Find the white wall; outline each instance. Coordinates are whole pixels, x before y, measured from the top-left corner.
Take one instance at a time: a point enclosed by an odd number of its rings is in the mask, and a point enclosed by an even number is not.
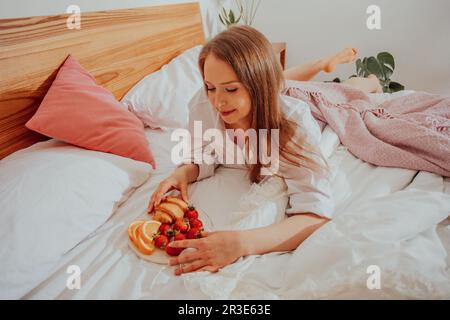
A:
[[[287,67],[326,56],[346,46],[358,47],[361,57],[375,55],[383,50],[393,54],[397,66],[392,77],[408,89],[423,90],[431,92],[450,94],[450,0],[307,0],[262,0],[254,25],[272,41],[287,41],[286,63]],[[381,30],[369,31],[366,26],[366,9],[371,4],[378,5],[381,10]],[[355,73],[355,66],[352,64],[339,67],[333,74],[321,74],[317,80],[332,80],[336,75],[345,78]]]
[[[288,45],[286,61],[287,67],[326,56],[346,46],[358,47],[361,56],[375,55],[382,51],[392,52],[396,61],[396,68],[393,79],[405,85],[407,89],[423,90],[438,93],[450,93],[450,0],[291,0],[262,0],[254,26],[260,30],[272,41],[285,41]],[[92,11],[136,7],[168,3],[197,2],[197,0],[45,0],[0,0],[0,18],[7,18],[64,13],[67,7],[72,4],[78,4],[83,12]],[[381,16],[382,30],[369,31],[366,26],[366,8],[373,3],[381,8]],[[331,80],[336,76],[346,78],[355,72],[354,64],[338,67],[334,74],[320,74],[317,80]],[[203,11],[206,3],[212,9],[219,0],[201,0]],[[215,12],[209,12],[209,20],[215,17]],[[209,25],[209,29],[217,30],[217,26]]]

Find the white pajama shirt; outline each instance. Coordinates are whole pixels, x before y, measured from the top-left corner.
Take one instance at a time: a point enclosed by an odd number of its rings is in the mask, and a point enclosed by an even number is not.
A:
[[[225,132],[225,125],[219,114],[209,102],[204,88],[202,88],[194,95],[189,104],[189,127],[191,138],[191,154],[189,159],[185,159],[184,163],[195,163],[199,165],[199,174],[197,181],[213,176],[216,168],[220,165],[227,167],[246,169],[245,162],[241,164],[229,164],[223,163],[214,151],[214,147],[207,151],[211,141],[204,141],[203,134],[207,129],[219,129],[223,135],[223,139],[228,139],[227,143],[230,143],[241,156],[243,155],[242,145],[236,146],[234,142]],[[288,189],[289,203],[286,211],[287,215],[311,213],[331,219],[334,212],[334,202],[332,197],[329,178],[320,175],[307,168],[294,165],[280,158],[278,175],[283,177]],[[318,147],[320,143],[321,133],[319,126],[311,113],[309,106],[304,101],[280,94],[282,110],[287,117],[297,123],[301,129],[304,137],[311,144]],[[195,152],[208,153],[209,161],[194,161]],[[202,129],[202,135],[195,137],[194,132],[194,121],[201,121]],[[195,146],[201,146],[201,150],[195,149]],[[243,159],[248,160],[244,155]]]

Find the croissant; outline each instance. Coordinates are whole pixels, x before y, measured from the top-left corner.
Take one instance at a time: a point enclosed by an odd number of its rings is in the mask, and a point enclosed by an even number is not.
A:
[[[171,196],[169,196],[165,198],[165,201],[171,203],[177,204],[184,212],[187,211],[187,210],[189,206],[185,201],[179,198]]]
[[[174,220],[171,215],[163,211],[157,210],[155,210],[153,217],[153,219],[162,223],[172,224],[174,221]]]
[[[177,204],[166,202],[161,202],[156,208],[156,210],[159,210],[164,212],[170,215],[175,219],[179,219],[184,217],[184,210],[177,205]]]

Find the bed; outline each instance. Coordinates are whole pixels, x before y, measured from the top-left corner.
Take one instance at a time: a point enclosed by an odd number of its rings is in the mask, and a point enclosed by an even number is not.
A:
[[[146,209],[150,195],[162,179],[168,176],[176,166],[171,160],[171,150],[175,142],[170,138],[174,129],[145,127],[145,133],[157,164],[156,170],[135,167],[135,181],[115,205],[96,222],[95,227],[50,258],[45,268],[33,263],[33,255],[21,256],[18,261],[4,261],[15,245],[2,241],[0,252],[3,267],[0,277],[0,297],[10,299],[432,299],[450,299],[450,179],[429,172],[373,166],[358,159],[347,151],[331,128],[325,126],[320,146],[332,169],[332,186],[337,205],[336,218],[322,227],[292,252],[281,252],[243,258],[216,273],[198,272],[176,277],[171,267],[142,260],[130,248],[127,241],[127,227],[134,220],[147,218]],[[88,13],[83,17],[82,30],[68,30],[59,26],[66,24],[66,15],[0,20],[0,66],[2,73],[0,108],[0,157],[10,159],[31,148],[67,147],[66,151],[70,156],[79,150],[30,131],[24,125],[34,113],[53,80],[57,70],[68,54],[74,54],[95,77],[98,83],[111,91],[119,101],[141,79],[159,69],[187,50],[204,43],[199,6],[195,3]],[[218,230],[230,227],[231,213],[242,211],[242,200],[260,195],[262,191],[247,181],[242,170],[220,167],[215,176],[190,185],[188,191],[194,204],[207,214],[214,228]],[[271,216],[267,205],[239,226],[252,227],[274,222],[278,217]],[[81,282],[78,288],[68,286],[72,265],[80,270]],[[376,105],[394,96],[387,94],[372,94],[371,98]],[[21,230],[1,225],[0,239]],[[10,271],[23,260],[30,260],[23,272]],[[371,283],[375,272],[379,273],[378,285]],[[95,196],[101,194],[106,187],[98,185]],[[101,159],[111,163],[118,160],[112,157]],[[2,160],[0,170],[9,164]],[[33,228],[40,228],[38,218]],[[24,273],[28,270],[40,270],[35,273]],[[410,92],[401,92],[394,95],[405,95]]]

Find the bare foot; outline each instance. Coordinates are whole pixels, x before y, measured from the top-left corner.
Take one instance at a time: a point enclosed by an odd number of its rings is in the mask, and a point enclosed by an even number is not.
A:
[[[383,93],[383,88],[379,81],[379,79],[373,74],[369,74],[371,75],[367,76],[368,79],[372,79],[374,83],[374,89],[373,93]]]
[[[332,72],[338,64],[349,63],[355,60],[357,56],[358,52],[356,48],[353,48],[349,47],[344,49],[336,54],[328,58],[324,59],[324,65],[323,70],[328,73]]]

